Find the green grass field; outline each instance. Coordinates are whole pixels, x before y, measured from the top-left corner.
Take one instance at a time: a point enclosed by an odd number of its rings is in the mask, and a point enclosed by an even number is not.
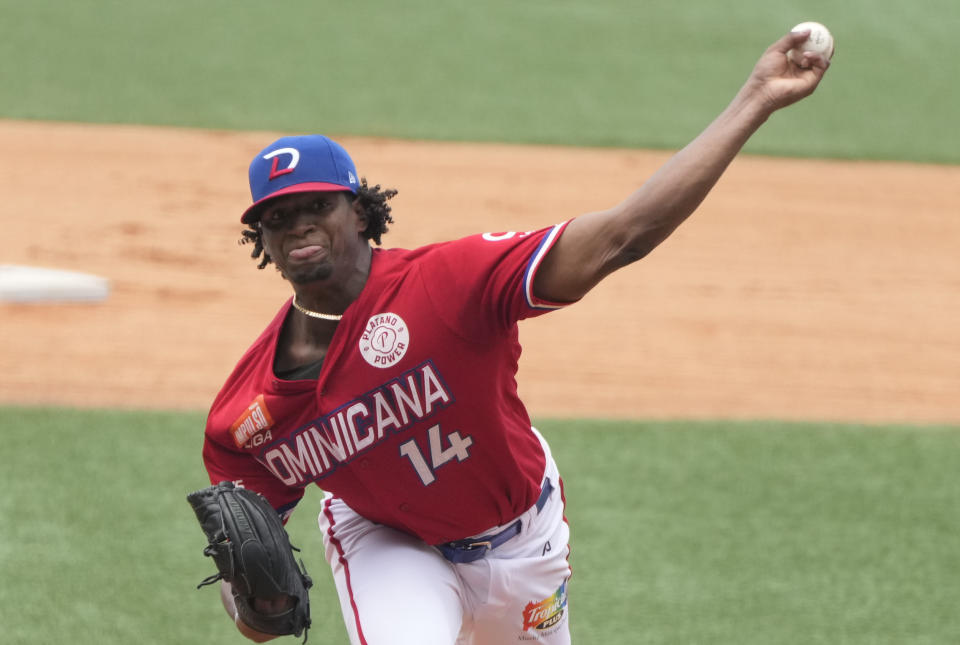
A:
[[[571,605],[574,642],[616,644],[942,644],[955,642],[960,630],[960,555],[955,544],[958,533],[960,427],[862,427],[775,423],[663,423],[542,420],[538,425],[551,442],[563,474],[573,535]],[[0,539],[0,617],[4,644],[69,643],[73,645],[238,643],[214,589],[193,586],[214,567],[201,553],[205,540],[184,497],[206,483],[200,457],[203,414],[0,408],[4,431]],[[315,522],[320,492],[313,489],[289,522],[290,532],[317,584],[311,594],[315,627],[309,642],[337,644],[347,642]]]
[[[836,63],[816,97],[774,118],[749,144],[747,151],[770,154],[960,162],[960,95],[952,53],[960,16],[956,0],[919,0],[908,2],[745,0],[737,3],[606,0],[394,2],[334,3],[303,0],[269,3],[258,0],[169,0],[165,2],[85,0],[0,0],[0,72],[5,89],[0,95],[0,115],[17,118],[160,124],[457,140],[485,140],[612,146],[678,148],[696,135],[731,98],[764,48],[796,23],[814,18],[830,26],[837,39]]]

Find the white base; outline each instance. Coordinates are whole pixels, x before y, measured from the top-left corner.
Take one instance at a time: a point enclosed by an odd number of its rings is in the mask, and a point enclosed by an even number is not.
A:
[[[109,283],[106,279],[94,275],[71,271],[12,265],[0,265],[0,301],[13,302],[86,302],[103,300],[109,295]]]

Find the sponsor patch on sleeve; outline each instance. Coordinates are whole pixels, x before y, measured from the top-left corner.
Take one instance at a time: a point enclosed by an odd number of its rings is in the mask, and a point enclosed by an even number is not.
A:
[[[230,430],[237,448],[243,447],[256,434],[271,427],[274,423],[265,403],[264,396],[261,394],[255,399],[233,424]]]

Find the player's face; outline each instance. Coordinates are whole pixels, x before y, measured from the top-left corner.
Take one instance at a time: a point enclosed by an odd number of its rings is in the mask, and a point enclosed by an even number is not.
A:
[[[354,202],[344,192],[318,192],[291,195],[274,200],[265,207],[260,220],[264,248],[287,280],[296,284],[300,284],[330,279],[339,271],[353,269],[361,252],[369,244],[359,235],[365,229],[365,220]]]

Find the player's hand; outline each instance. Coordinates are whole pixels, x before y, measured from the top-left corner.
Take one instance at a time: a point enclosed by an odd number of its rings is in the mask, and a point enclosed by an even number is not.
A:
[[[250,602],[254,610],[265,615],[279,615],[288,610],[294,605],[293,597],[283,594],[272,598],[255,598]],[[253,641],[259,643],[263,643],[277,638],[277,636],[259,631],[243,622],[239,615],[235,615],[235,622],[238,629],[244,636]]]
[[[239,632],[248,639],[256,643],[264,643],[278,638],[278,636],[257,631],[253,628],[248,626],[239,617],[235,617],[235,623]]]
[[[789,50],[800,47],[809,35],[809,31],[789,32],[770,46],[759,59],[741,92],[746,99],[759,101],[768,114],[794,103],[812,94],[820,82],[830,65],[830,61],[821,55],[809,52],[803,54],[802,66],[790,61],[786,55]]]

